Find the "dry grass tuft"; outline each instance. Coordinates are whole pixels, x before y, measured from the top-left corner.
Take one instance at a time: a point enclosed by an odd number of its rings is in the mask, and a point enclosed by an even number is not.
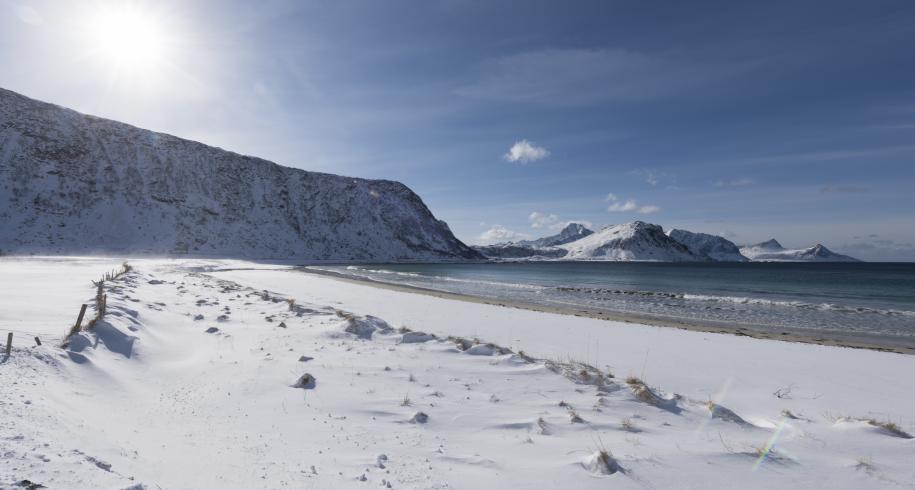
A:
[[[885,432],[893,436],[908,439],[913,439],[912,435],[902,429],[897,423],[890,421],[879,421],[875,419],[868,419],[867,421],[870,425],[881,429]]]

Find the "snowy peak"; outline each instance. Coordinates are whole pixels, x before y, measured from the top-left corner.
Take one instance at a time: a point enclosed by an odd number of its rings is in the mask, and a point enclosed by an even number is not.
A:
[[[687,247],[666,235],[660,226],[640,221],[606,227],[593,234],[560,247],[569,252],[564,258],[568,260],[655,261],[705,261],[709,258],[691,252]]]
[[[747,262],[749,259],[741,254],[739,248],[732,242],[722,237],[703,233],[699,233],[678,229],[674,229],[667,233],[671,238],[684,245],[692,252],[697,255],[703,256],[707,256],[717,261],[736,262]]]
[[[830,250],[821,244],[814,245],[815,246],[805,250],[798,256],[807,260],[822,261],[845,262],[858,262],[861,261],[849,256],[836,253]]]
[[[399,182],[353,178],[299,170],[114,121],[88,116],[0,88],[0,251],[16,253],[115,253],[321,260],[397,261],[478,259],[483,257],[456,239],[446,225],[435,218],[418,196]]]
[[[594,233],[593,231],[578,223],[568,223],[558,234],[541,238],[534,240],[526,240],[518,242],[519,245],[524,245],[538,247],[547,247],[556,246],[572,242]]]
[[[749,245],[752,247],[767,250],[785,250],[784,248],[776,239],[772,238],[770,240],[753,245]]]

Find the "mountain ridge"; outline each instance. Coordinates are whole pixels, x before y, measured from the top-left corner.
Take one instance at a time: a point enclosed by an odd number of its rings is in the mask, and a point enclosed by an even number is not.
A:
[[[419,196],[402,183],[386,180],[369,180],[301,170],[177,137],[78,112],[0,88],[0,174],[4,174],[0,191],[0,249],[7,253],[118,253],[288,259],[391,261],[479,259],[483,258],[455,237],[445,223],[435,218]]]
[[[859,262],[860,260],[833,252],[821,244],[805,249],[787,250],[774,238],[750,246],[739,246],[720,236],[674,228],[665,234],[660,226],[640,221],[635,221],[618,225],[607,226],[597,232],[593,232],[579,224],[569,224],[566,229],[574,225],[587,231],[582,238],[553,246],[539,246],[544,243],[550,243],[564,233],[531,240],[527,240],[472,247],[488,258],[499,260],[522,260],[545,261],[572,260],[649,261],[704,261],[727,262],[780,261],[809,262]],[[659,232],[664,238],[658,237]]]

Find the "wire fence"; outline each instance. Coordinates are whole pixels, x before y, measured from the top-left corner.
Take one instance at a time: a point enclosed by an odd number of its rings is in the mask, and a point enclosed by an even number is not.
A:
[[[30,329],[10,328],[1,328],[0,332],[7,333],[5,350],[8,357],[14,340],[19,346],[24,345],[49,343],[65,347],[70,338],[84,329],[89,329],[102,319],[107,310],[107,295],[104,290],[104,282],[109,281],[115,281],[132,270],[131,266],[125,261],[121,269],[108,272],[98,281],[92,281],[93,285],[97,287],[97,293],[94,299],[95,305],[95,315],[84,327],[82,322],[88,305],[81,304],[79,315],[74,325],[61,334],[51,334]],[[16,336],[24,337],[30,340],[24,343]]]

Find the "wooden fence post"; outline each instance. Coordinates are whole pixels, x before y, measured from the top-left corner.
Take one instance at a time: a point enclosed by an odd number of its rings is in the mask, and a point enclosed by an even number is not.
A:
[[[11,351],[13,338],[13,333],[9,331],[7,338],[6,353],[7,358],[11,355]]]
[[[82,303],[81,308],[74,329],[75,331],[79,331],[81,328],[81,324],[84,317],[85,311],[86,313],[87,305]]]

